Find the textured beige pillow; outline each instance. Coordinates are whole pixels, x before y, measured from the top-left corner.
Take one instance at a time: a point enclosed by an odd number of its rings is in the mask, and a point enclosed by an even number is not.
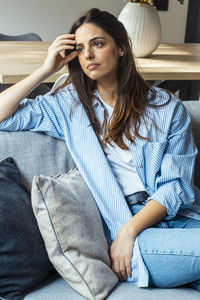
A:
[[[94,300],[95,299],[101,300],[106,298],[106,297],[119,280],[110,267],[110,262],[108,254],[108,247],[103,228],[101,217],[92,195],[78,170],[75,168],[67,174],[49,177],[45,176],[35,176],[33,181],[32,190],[32,202],[33,210],[50,259],[55,268],[69,285],[86,298]]]

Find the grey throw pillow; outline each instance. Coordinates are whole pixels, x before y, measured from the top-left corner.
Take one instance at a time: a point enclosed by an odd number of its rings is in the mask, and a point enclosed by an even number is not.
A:
[[[79,293],[88,299],[96,299],[101,300],[106,298],[118,281],[117,277],[110,267],[110,262],[108,252],[108,247],[103,228],[101,217],[92,195],[77,168],[75,168],[67,174],[49,177],[45,176],[35,176],[33,181],[32,190],[32,202],[33,210],[37,220],[41,234],[44,240],[49,257],[54,266],[67,283]]]

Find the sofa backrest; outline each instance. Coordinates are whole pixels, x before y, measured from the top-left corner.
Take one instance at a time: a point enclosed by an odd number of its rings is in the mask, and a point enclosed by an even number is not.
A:
[[[49,136],[43,133],[39,133],[27,131],[19,132],[8,132],[0,131],[0,161],[10,156],[13,157],[17,165],[22,176],[23,182],[25,186],[29,191],[31,190],[32,180],[35,175],[47,175],[51,176],[59,174],[66,173],[75,166],[75,165],[67,148],[66,143],[62,141]]]
[[[66,143],[42,133],[30,132],[22,131],[24,132],[6,132],[0,131],[0,161],[10,156],[14,158],[22,175],[24,184],[30,192],[31,188],[32,180],[35,175],[47,175],[51,176],[63,173],[67,173],[70,169],[74,167],[75,165],[67,148]],[[191,115],[193,131],[197,147],[200,151],[200,101],[188,101],[183,103]],[[195,184],[200,187],[200,154],[198,154],[195,171]]]
[[[200,153],[200,102],[200,101],[183,101],[183,103],[189,113],[191,117],[193,134],[194,136],[196,145]],[[199,152],[198,154],[195,165],[195,173],[194,182],[200,189],[200,154]]]

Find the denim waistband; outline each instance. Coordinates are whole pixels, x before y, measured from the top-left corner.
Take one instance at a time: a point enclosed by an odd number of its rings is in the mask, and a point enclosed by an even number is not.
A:
[[[140,191],[142,192],[137,192],[133,194],[126,196],[125,197],[126,200],[129,206],[135,205],[136,204],[140,204],[146,200],[149,196],[146,191]]]

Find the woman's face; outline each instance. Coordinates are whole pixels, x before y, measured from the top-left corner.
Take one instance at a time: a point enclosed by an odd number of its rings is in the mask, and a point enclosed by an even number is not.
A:
[[[93,80],[110,82],[111,81],[116,80],[116,76],[119,57],[121,55],[121,51],[116,45],[112,37],[100,28],[90,23],[87,23],[80,26],[75,32],[76,48],[78,55],[79,62],[84,72],[87,76]]]

